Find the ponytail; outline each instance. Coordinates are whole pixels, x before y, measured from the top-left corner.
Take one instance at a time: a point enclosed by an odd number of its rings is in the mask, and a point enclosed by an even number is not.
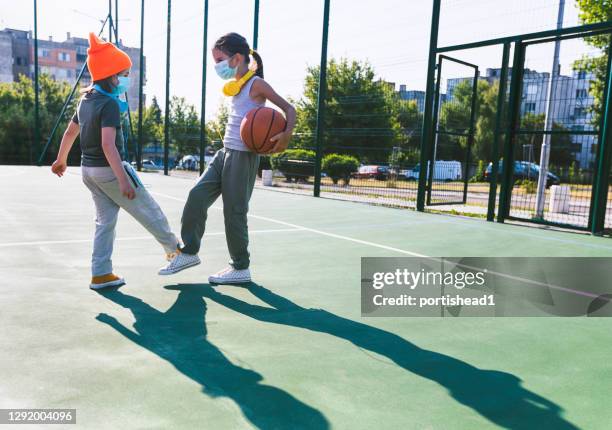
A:
[[[264,68],[262,59],[258,52],[254,50],[251,50],[250,52],[254,59],[257,65],[256,73],[256,77],[257,76],[263,79],[264,77]]]

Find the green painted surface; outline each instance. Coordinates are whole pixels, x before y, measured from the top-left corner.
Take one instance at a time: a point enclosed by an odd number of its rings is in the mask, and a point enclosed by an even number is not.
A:
[[[99,294],[87,289],[94,215],[92,202],[75,168],[61,180],[52,176],[46,168],[0,167],[0,274],[0,407],[77,408],[77,428],[204,428],[471,429],[502,428],[521,429],[608,428],[612,418],[609,402],[612,320],[579,318],[418,319],[360,317],[360,256],[398,256],[402,253],[373,246],[380,245],[431,256],[612,256],[612,242],[608,239],[308,197],[256,189],[252,201],[250,218],[252,270],[256,285],[246,288],[206,285],[207,276],[225,265],[227,257],[221,210],[212,210],[201,256],[204,264],[171,277],[159,277],[155,272],[164,264],[162,250],[125,212],[120,215],[114,259],[115,268],[129,283],[117,291]],[[178,232],[183,200],[193,181],[153,174],[141,174]]]

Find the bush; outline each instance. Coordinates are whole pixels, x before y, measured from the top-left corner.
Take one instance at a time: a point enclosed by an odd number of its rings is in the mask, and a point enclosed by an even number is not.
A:
[[[337,154],[329,154],[324,157],[322,161],[322,169],[332,180],[335,185],[341,179],[344,181],[345,185],[348,185],[352,173],[357,171],[360,164],[358,159],[352,156]]]
[[[470,177],[470,182],[481,182],[485,181],[485,178],[486,166],[483,160],[479,160],[478,163],[475,174],[471,179]]]
[[[537,189],[537,182],[533,180],[523,179],[524,180],[519,180],[516,182],[516,186],[518,186],[524,190],[526,194],[532,194],[536,193]]]

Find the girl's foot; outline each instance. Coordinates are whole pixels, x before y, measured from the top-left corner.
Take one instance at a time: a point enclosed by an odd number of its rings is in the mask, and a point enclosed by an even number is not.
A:
[[[238,284],[247,283],[251,281],[251,275],[249,269],[238,270],[233,268],[232,266],[228,266],[228,267],[218,272],[213,275],[209,276],[209,282],[217,284]]]
[[[196,255],[187,254],[177,251],[177,253],[167,266],[160,269],[158,273],[160,275],[170,275],[176,273],[180,271],[197,265],[201,263],[200,258]]]
[[[125,280],[122,278],[111,273],[107,274],[98,276],[93,276],[90,286],[91,289],[96,290],[112,287],[117,287],[125,285]]]

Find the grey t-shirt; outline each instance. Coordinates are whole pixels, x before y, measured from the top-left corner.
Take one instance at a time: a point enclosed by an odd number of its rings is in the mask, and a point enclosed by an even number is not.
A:
[[[72,121],[79,125],[80,129],[80,144],[82,152],[82,158],[81,165],[89,167],[102,167],[109,166],[101,145],[101,128],[106,127],[115,127],[117,130],[115,144],[121,157],[123,153],[124,141],[121,126],[121,118],[118,103],[110,97],[94,91],[84,94],[78,105],[77,112],[72,116]]]

